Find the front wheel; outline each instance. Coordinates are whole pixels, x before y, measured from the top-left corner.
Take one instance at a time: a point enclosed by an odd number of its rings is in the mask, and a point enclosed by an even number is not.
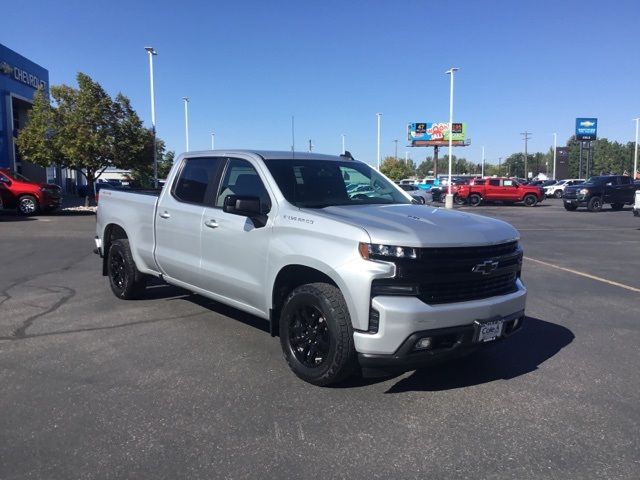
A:
[[[577,210],[578,206],[576,205],[571,204],[567,203],[564,203],[564,206],[565,210],[569,211],[573,211]]]
[[[594,212],[599,212],[602,208],[602,201],[600,197],[594,196],[589,201],[587,207],[588,210]]]
[[[554,192],[554,197],[558,199],[562,198],[563,195],[563,191],[559,189]]]
[[[536,205],[538,202],[537,196],[533,195],[526,195],[523,200],[524,201],[524,205],[528,207],[532,207]]]
[[[280,319],[280,341],[285,359],[293,372],[300,378],[309,383],[320,386],[325,386],[338,382],[352,373],[356,366],[356,358],[351,321],[345,300],[337,287],[324,283],[313,283],[300,286],[293,290],[285,300]]]
[[[465,199],[460,197],[461,196],[457,195],[458,194],[454,195],[454,203],[457,205],[462,205],[465,203]]]
[[[108,250],[107,263],[107,270],[111,288],[114,294],[119,298],[127,300],[140,298],[145,291],[147,277],[138,270],[133,259],[127,239],[118,239],[113,242]]]
[[[34,215],[38,212],[39,206],[36,198],[30,195],[24,195],[19,198],[17,207],[20,214],[25,215]]]

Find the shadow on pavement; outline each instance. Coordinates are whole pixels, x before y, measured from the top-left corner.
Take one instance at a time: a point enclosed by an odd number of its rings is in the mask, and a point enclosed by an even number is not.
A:
[[[563,348],[572,342],[575,337],[571,331],[563,326],[528,316],[521,331],[506,341],[491,346],[468,357],[415,371],[411,376],[401,379],[385,393],[398,393],[410,391],[440,391],[466,387],[501,380],[508,380],[535,371],[542,364],[555,355]]]
[[[0,222],[9,222],[30,221],[37,220],[37,218],[25,216],[18,215],[14,213],[12,213],[0,212]]]

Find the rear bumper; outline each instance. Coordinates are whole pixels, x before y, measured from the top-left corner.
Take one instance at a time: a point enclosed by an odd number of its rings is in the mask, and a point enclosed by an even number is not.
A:
[[[361,367],[365,369],[385,370],[390,372],[397,371],[404,371],[438,363],[448,360],[465,356],[488,345],[494,344],[503,340],[520,330],[524,322],[524,311],[520,311],[502,319],[504,323],[503,332],[499,338],[493,341],[482,343],[476,342],[477,332],[477,326],[472,324],[456,327],[445,328],[416,332],[406,338],[397,351],[392,354],[376,354],[358,353],[358,359]],[[431,338],[433,347],[428,349],[415,349],[416,344],[419,340],[427,337]]]

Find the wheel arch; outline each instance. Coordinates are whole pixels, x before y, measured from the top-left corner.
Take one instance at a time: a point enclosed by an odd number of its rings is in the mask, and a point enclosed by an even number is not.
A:
[[[279,315],[284,301],[291,291],[298,287],[305,284],[318,282],[331,284],[343,292],[343,290],[338,283],[329,275],[316,268],[301,264],[289,264],[282,267],[275,276],[272,289],[270,315],[270,332],[273,337],[279,335]],[[348,300],[345,295],[345,300],[348,306]]]
[[[107,261],[109,249],[111,245],[115,240],[122,239],[127,239],[129,238],[126,232],[123,227],[118,224],[114,223],[110,223],[105,227],[103,237],[103,265],[102,272],[103,276],[107,276]]]

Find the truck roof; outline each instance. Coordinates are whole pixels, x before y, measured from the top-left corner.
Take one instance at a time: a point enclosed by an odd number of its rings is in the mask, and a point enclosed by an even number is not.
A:
[[[191,151],[183,154],[186,157],[197,157],[205,155],[210,156],[227,156],[240,153],[247,154],[254,154],[260,156],[265,160],[278,159],[289,159],[293,158],[297,159],[310,160],[343,161],[349,157],[342,157],[339,155],[331,155],[308,152],[275,151],[267,150],[239,149],[232,149],[226,150],[218,149],[214,150]]]

